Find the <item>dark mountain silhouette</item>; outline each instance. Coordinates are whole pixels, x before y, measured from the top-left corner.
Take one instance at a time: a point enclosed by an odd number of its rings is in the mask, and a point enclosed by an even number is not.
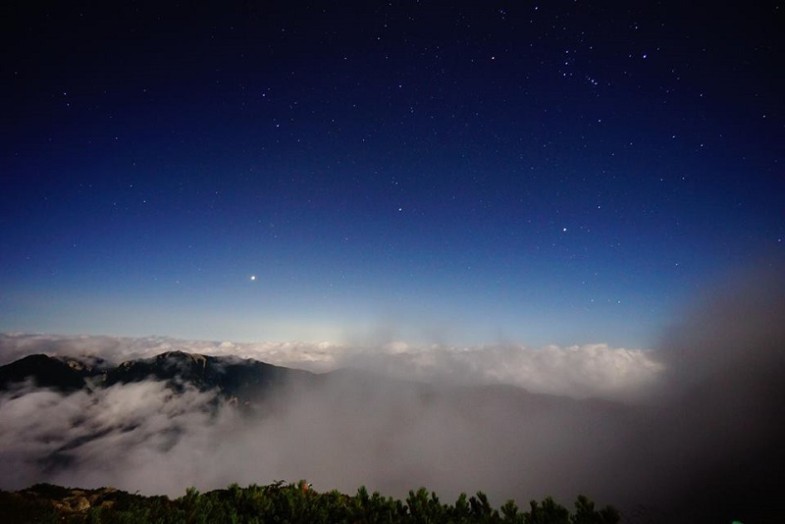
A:
[[[113,367],[101,361],[96,362],[87,359],[52,357],[42,354],[32,355],[0,367],[0,391],[8,391],[27,383],[67,394],[88,387],[103,387],[152,380],[167,382],[169,387],[179,392],[187,386],[194,387],[201,391],[216,390],[221,396],[238,399],[243,402],[256,399],[278,387],[291,383],[315,381],[315,375],[309,372],[281,367],[254,360],[247,360],[234,357],[216,357],[171,350],[152,358],[127,361]]]
[[[307,380],[314,375],[308,372],[281,367],[254,360],[231,357],[218,357],[175,351],[170,351],[149,359],[127,361],[114,368],[107,371],[104,385],[109,386],[119,383],[124,384],[150,379],[166,381],[176,388],[180,388],[187,384],[193,386],[202,391],[216,389],[223,395],[242,398],[259,394],[292,381]]]
[[[85,387],[85,378],[91,373],[84,367],[71,365],[65,360],[54,358],[41,354],[28,356],[6,365],[0,367],[0,391],[8,390],[27,381],[31,381],[36,387],[53,389],[62,392],[72,392]]]

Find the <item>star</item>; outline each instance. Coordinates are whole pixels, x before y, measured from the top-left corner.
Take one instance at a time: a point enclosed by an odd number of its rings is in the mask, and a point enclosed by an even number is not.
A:
[[[250,278],[251,281],[255,281],[256,280],[256,276],[255,275],[251,275]]]

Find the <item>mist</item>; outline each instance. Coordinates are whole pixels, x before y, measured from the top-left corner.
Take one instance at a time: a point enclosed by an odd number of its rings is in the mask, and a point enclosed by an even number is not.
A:
[[[771,272],[743,276],[704,295],[662,336],[660,347],[650,351],[591,346],[534,349],[507,345],[467,348],[413,348],[401,343],[374,348],[351,348],[302,344],[247,345],[181,342],[164,339],[71,338],[4,334],[1,340],[3,361],[28,353],[80,354],[117,360],[147,356],[173,348],[216,354],[234,354],[314,370],[355,368],[327,374],[318,387],[292,386],[271,398],[262,416],[246,418],[215,393],[188,389],[176,395],[161,383],[149,381],[63,395],[25,384],[0,396],[0,487],[13,490],[41,481],[88,488],[109,485],[134,492],[179,495],[191,484],[201,490],[229,485],[307,479],[318,489],[356,490],[360,485],[396,496],[423,485],[448,500],[461,492],[485,491],[496,505],[511,497],[520,503],[550,495],[567,504],[579,493],[622,508],[629,520],[663,517],[697,521],[712,507],[718,517],[765,514],[785,471],[785,453],[781,450],[785,369],[785,273]]]
[[[717,508],[717,515],[728,515],[732,508],[742,508],[755,517],[752,521],[769,521],[774,514],[779,521],[785,514],[777,505],[785,478],[785,424],[785,317],[785,267],[776,264],[751,272],[738,273],[703,293],[685,315],[664,334],[656,355],[666,369],[649,395],[655,411],[633,438],[654,450],[650,456],[636,457],[640,468],[646,468],[648,480],[644,487],[661,501],[661,505],[685,514],[690,506]],[[624,457],[634,456],[634,451],[624,450]]]
[[[634,399],[646,386],[655,384],[663,366],[653,358],[653,351],[612,347],[602,343],[584,345],[532,347],[521,344],[492,344],[479,346],[415,345],[393,340],[366,341],[361,345],[341,345],[333,343],[281,342],[246,343],[181,340],[164,337],[135,338],[100,336],[67,336],[20,334],[0,334],[0,364],[5,364],[31,354],[42,354],[104,360],[114,364],[133,359],[147,358],[173,350],[216,356],[229,356],[255,359],[275,365],[321,373],[347,368],[367,370],[403,380],[516,386],[531,392],[582,398],[604,398],[623,401]]]

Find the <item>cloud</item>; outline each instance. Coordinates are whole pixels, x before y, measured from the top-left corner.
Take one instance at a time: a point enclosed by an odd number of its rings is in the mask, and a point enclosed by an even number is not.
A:
[[[181,341],[161,338],[63,337],[36,335],[2,335],[2,355],[42,353],[63,355],[79,353],[116,362],[155,355],[170,350],[251,357],[277,364],[315,369],[355,368],[329,377],[317,387],[292,386],[265,406],[262,417],[244,418],[209,392],[186,391],[182,397],[173,394],[160,383],[146,382],[65,395],[28,388],[0,398],[0,417],[7,422],[0,431],[3,461],[15,475],[0,476],[0,487],[19,487],[42,481],[83,486],[111,485],[127,490],[178,495],[191,483],[202,489],[222,487],[232,482],[257,483],[306,478],[319,488],[353,490],[362,485],[400,496],[423,484],[447,497],[483,489],[499,499],[552,496],[573,498],[583,482],[593,486],[595,495],[613,494],[600,489],[602,467],[575,469],[600,460],[592,454],[604,443],[618,440],[626,432],[616,406],[605,403],[585,403],[557,397],[539,397],[509,386],[525,386],[534,391],[576,396],[618,396],[655,378],[658,370],[646,352],[610,348],[603,345],[535,349],[514,345],[461,348],[441,346],[419,347],[397,342],[366,348],[294,343],[243,344]]]
[[[532,392],[583,398],[590,397],[617,399],[634,398],[640,390],[655,382],[662,368],[649,351],[610,347],[604,344],[562,347],[554,346],[535,348],[512,344],[480,346],[463,348],[442,346],[422,347],[410,347],[400,341],[375,350],[347,350],[339,361],[343,365],[381,371],[395,377],[422,380],[449,380],[474,384],[500,384],[517,386]]]
[[[139,337],[81,336],[67,336],[40,334],[5,333],[0,335],[0,364],[5,364],[30,354],[41,353],[49,355],[74,356],[90,356],[104,359],[114,364],[133,359],[147,358],[169,351],[180,351],[218,356],[237,356],[243,358],[253,358],[273,364],[317,371],[326,371],[335,368],[335,356],[342,349],[334,344],[326,343],[280,342],[241,343],[208,341],[179,340],[167,337]]]
[[[121,485],[129,488],[138,481],[137,489],[170,491],[174,482],[187,483],[189,470],[197,457],[176,466],[176,462],[186,458],[178,448],[183,444],[216,440],[219,432],[230,430],[235,414],[232,410],[211,407],[214,395],[187,388],[180,394],[176,394],[159,382],[143,382],[64,395],[28,386],[0,397],[0,417],[4,422],[0,432],[0,459],[4,473],[0,481],[4,487],[21,487],[44,480],[69,485]],[[151,473],[157,469],[156,460],[177,458],[168,464],[175,469],[163,477]]]
[[[350,373],[338,375],[314,388],[295,387],[271,403],[262,417],[245,418],[211,393],[189,389],[177,395],[158,382],[148,381],[64,395],[28,387],[0,397],[0,416],[4,423],[0,431],[0,488],[19,488],[42,481],[74,486],[93,487],[108,485],[132,491],[178,495],[190,484],[202,489],[223,487],[230,483],[266,483],[281,479],[308,479],[319,489],[355,490],[360,484],[399,496],[422,484],[449,497],[481,488],[501,498],[553,494],[569,498],[591,468],[582,473],[567,466],[571,460],[580,465],[592,460],[581,449],[604,438],[608,426],[591,427],[591,418],[605,409],[585,411],[550,399],[545,406],[519,390],[415,385]],[[559,441],[559,457],[541,451]],[[520,401],[534,403],[535,410],[521,409]]]
[[[735,503],[775,511],[772,501],[777,500],[785,469],[785,452],[781,444],[785,439],[785,403],[785,299],[785,266],[774,264],[763,269],[737,274],[706,291],[685,314],[663,337],[657,354],[666,371],[650,393],[657,410],[646,427],[637,431],[642,443],[654,443],[656,460],[647,465],[653,490],[659,489],[668,506],[682,508],[700,504],[720,506]]]
[[[188,389],[181,395],[174,395],[160,383],[146,382],[64,395],[25,386],[0,398],[0,487],[9,489],[44,481],[87,487],[112,485],[125,490],[180,495],[189,484],[203,490],[239,484],[308,479],[319,489],[355,490],[360,484],[397,496],[423,484],[448,499],[463,491],[485,490],[496,504],[513,497],[521,503],[550,494],[565,502],[582,492],[602,503],[617,503],[629,517],[639,512],[651,521],[779,521],[783,515],[774,502],[785,470],[783,393],[785,375],[785,272],[769,272],[735,279],[704,295],[664,336],[656,351],[637,351],[599,345],[532,349],[514,345],[461,348],[440,346],[415,348],[399,341],[367,348],[304,344],[234,344],[157,339],[73,338],[5,334],[1,339],[3,356],[35,352],[63,353],[86,348],[90,354],[116,360],[181,349],[218,355],[237,354],[281,364],[327,369],[350,366],[361,369],[330,374],[315,387],[295,386],[272,399],[259,417],[243,417],[212,393]],[[596,397],[634,399],[624,404]],[[529,394],[514,385],[550,395]]]
[[[158,337],[136,338],[15,334],[0,334],[0,356],[5,363],[33,353],[70,356],[80,355],[103,359],[115,363],[138,358],[148,358],[166,351],[176,350],[218,356],[236,356],[255,359],[281,366],[324,372],[346,367],[364,369],[403,379],[431,381],[457,381],[462,383],[512,385],[534,392],[583,398],[594,397],[622,400],[634,399],[642,388],[655,382],[663,367],[652,357],[652,352],[638,349],[614,348],[601,344],[577,346],[532,348],[523,345],[505,344],[462,347],[440,345],[413,346],[401,341],[355,346],[344,346],[327,343],[278,342],[244,343],[180,340]]]

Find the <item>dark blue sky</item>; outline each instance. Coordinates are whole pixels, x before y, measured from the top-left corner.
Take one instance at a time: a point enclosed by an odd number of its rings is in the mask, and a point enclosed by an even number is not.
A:
[[[783,256],[785,231],[785,82],[783,44],[785,8],[775,3],[571,2],[341,2],[336,5],[300,2],[188,3],[82,2],[45,6],[14,2],[5,7],[2,55],[2,188],[0,200],[0,330],[250,340],[286,339],[340,340],[382,329],[399,338],[466,343],[512,340],[535,345],[601,342],[646,348],[689,298],[728,272]]]

